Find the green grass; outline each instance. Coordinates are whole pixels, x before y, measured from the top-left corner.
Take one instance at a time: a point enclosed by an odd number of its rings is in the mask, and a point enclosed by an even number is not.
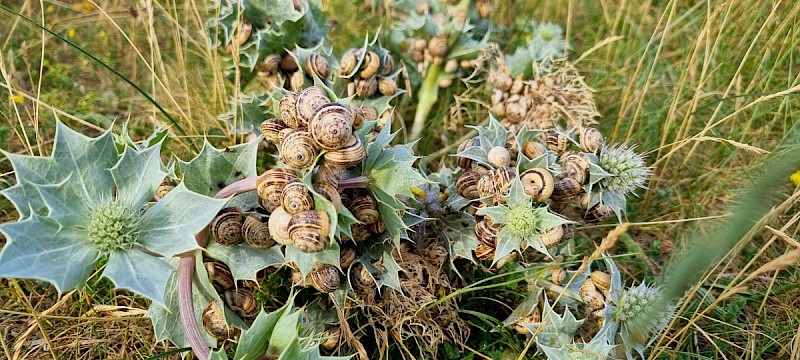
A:
[[[800,3],[789,1],[710,0],[706,1],[646,1],[545,0],[501,3],[493,14],[497,22],[507,26],[522,13],[537,21],[565,24],[573,62],[592,88],[602,117],[599,127],[611,141],[637,144],[655,170],[647,192],[629,206],[632,226],[613,251],[618,254],[630,254],[619,261],[629,279],[653,281],[672,275],[664,272],[670,254],[687,252],[688,240],[715,228],[741,188],[751,185],[763,163],[791,133],[800,131],[800,79]],[[45,25],[112,67],[151,96],[189,135],[182,137],[173,125],[172,151],[185,160],[209,133],[217,144],[234,144],[236,137],[213,130],[221,126],[215,116],[228,110],[228,98],[236,93],[223,78],[218,54],[207,47],[201,31],[206,2],[154,2],[152,10],[120,1],[98,1],[101,11],[90,2],[63,3],[16,0],[4,4]],[[714,270],[685,293],[680,313],[656,344],[650,357],[669,359],[721,358],[787,358],[800,355],[800,313],[796,304],[800,291],[796,262],[771,268],[744,283],[748,275],[795,248],[799,230],[797,192],[786,179],[776,190],[784,194],[773,203],[787,202],[785,206],[775,208]],[[70,46],[15,17],[1,13],[0,26],[0,147],[16,153],[47,154],[56,117],[91,134],[130,121],[135,136],[145,136],[157,126],[170,126],[170,120],[125,81]],[[167,351],[167,344],[154,344],[148,320],[134,312],[131,317],[103,314],[84,316],[97,304],[144,309],[144,302],[123,292],[114,292],[107,280],[97,280],[60,302],[53,289],[33,281],[14,282],[0,279],[0,330],[0,355],[12,357],[19,346],[19,354],[34,358],[66,357],[141,358]],[[417,148],[424,156],[461,137],[487,113],[474,103],[465,103],[461,117],[451,117],[450,107],[440,102],[431,113],[428,130]],[[495,319],[478,316],[468,301],[461,304],[465,317],[474,327],[470,348],[492,358],[516,358],[525,345],[525,337],[509,332],[487,333]],[[351,15],[362,6],[339,0],[326,3],[336,36],[332,40],[337,54],[363,40],[364,31],[381,22],[378,9],[354,22]],[[579,234],[598,243],[610,226],[582,229]],[[8,161],[0,158],[3,188],[14,182]],[[401,103],[399,115],[409,126],[415,110],[408,102]],[[0,206],[5,222],[15,218],[13,208],[4,200]],[[447,90],[439,99],[451,99],[461,91]],[[457,349],[443,350],[448,358],[459,358]],[[21,93],[26,96],[20,105],[10,100]],[[500,291],[486,291],[479,296],[503,295]]]

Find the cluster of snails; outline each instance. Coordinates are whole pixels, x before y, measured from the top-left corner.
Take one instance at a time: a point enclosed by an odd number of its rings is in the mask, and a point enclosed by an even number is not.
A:
[[[489,79],[494,88],[491,98],[491,112],[506,124],[511,125],[517,125],[517,129],[526,123],[530,128],[543,129],[551,129],[556,126],[555,121],[558,117],[559,110],[554,104],[566,103],[570,101],[562,92],[558,90],[561,79],[557,77],[546,76],[530,80],[524,79],[522,75],[512,77],[511,72],[507,67],[501,66],[490,72]]]
[[[351,48],[345,52],[341,59],[339,73],[342,78],[348,79],[347,88],[347,95],[362,98],[368,98],[378,93],[384,96],[392,96],[397,92],[398,88],[395,78],[396,74],[393,74],[396,69],[394,59],[387,51],[381,56],[376,51],[359,48]]]
[[[265,270],[258,273],[258,281],[246,280],[235,281],[230,270],[225,264],[215,261],[205,261],[204,265],[210,282],[228,307],[244,320],[249,321],[253,320],[260,311],[261,306],[254,292],[266,275]],[[218,340],[226,340],[236,335],[236,329],[227,325],[223,310],[217,303],[212,301],[205,308],[202,314],[202,326],[210,335]]]
[[[310,54],[303,62],[303,71],[299,68],[298,60],[294,55],[287,52],[282,54],[270,54],[259,61],[256,65],[256,70],[259,78],[269,84],[276,85],[294,91],[299,91],[303,88],[307,78],[311,79],[315,76],[324,80],[329,78],[331,74],[331,68],[328,59],[321,55],[314,53]]]

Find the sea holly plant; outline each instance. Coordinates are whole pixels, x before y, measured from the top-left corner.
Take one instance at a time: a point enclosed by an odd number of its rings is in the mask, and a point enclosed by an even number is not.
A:
[[[635,152],[633,147],[623,145],[605,145],[595,154],[588,154],[590,181],[583,187],[589,198],[589,209],[601,203],[615,213],[620,222],[626,210],[626,198],[640,189],[644,189],[646,181],[652,170],[645,163],[643,157]]]
[[[85,137],[58,121],[53,151],[50,156],[27,156],[5,153],[14,167],[17,184],[2,193],[12,201],[20,214],[18,221],[0,225],[0,229],[9,241],[0,254],[0,276],[39,279],[52,283],[59,292],[82,287],[100,259],[108,259],[102,275],[111,279],[118,288],[127,289],[163,305],[166,285],[175,268],[169,261],[171,257],[195,250],[198,246],[194,238],[224,205],[226,200],[211,198],[189,190],[184,184],[180,184],[156,203],[152,202],[156,190],[166,175],[160,157],[160,141],[144,149],[128,146],[118,149],[110,130],[95,138]]]

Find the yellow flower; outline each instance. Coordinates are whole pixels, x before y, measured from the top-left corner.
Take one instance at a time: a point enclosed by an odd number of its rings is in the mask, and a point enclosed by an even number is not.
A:
[[[22,104],[24,101],[24,97],[22,93],[18,93],[14,95],[11,95],[10,93],[9,98],[11,100],[17,104]]]
[[[74,28],[70,28],[68,31],[68,37],[70,38],[74,38],[76,34],[76,29]]]
[[[790,180],[794,183],[795,186],[800,186],[800,170],[798,170],[790,176]]]

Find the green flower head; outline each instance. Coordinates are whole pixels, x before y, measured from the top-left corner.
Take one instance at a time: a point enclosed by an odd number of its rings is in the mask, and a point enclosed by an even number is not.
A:
[[[109,278],[119,287],[128,289],[161,303],[166,283],[174,268],[167,260],[171,257],[197,248],[194,237],[215,215],[226,201],[211,198],[189,191],[182,183],[155,205],[147,205],[166,174],[162,169],[159,151],[161,142],[141,150],[127,145],[121,155],[110,131],[96,138],[85,137],[58,122],[52,156],[25,156],[5,153],[15,169],[17,184],[1,192],[14,204],[20,215],[19,221],[0,225],[0,230],[9,240],[0,253],[0,277],[14,277],[44,280],[51,283],[61,292],[82,286],[93,270],[95,261],[102,257],[109,258],[102,275]]]

